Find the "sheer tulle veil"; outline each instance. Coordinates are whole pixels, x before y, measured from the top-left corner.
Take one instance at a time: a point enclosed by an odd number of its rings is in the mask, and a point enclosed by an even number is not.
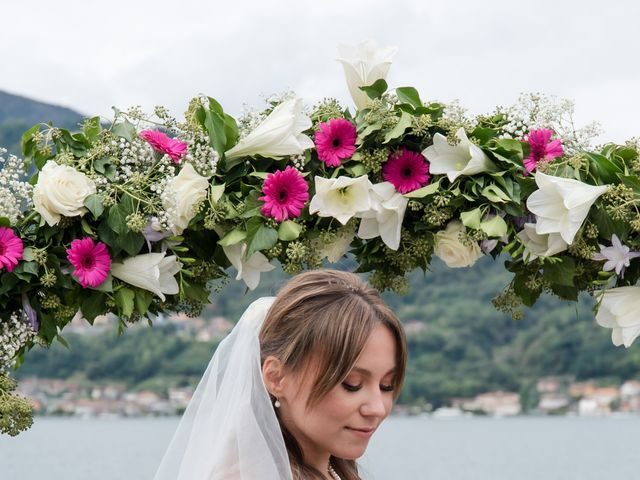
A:
[[[258,334],[264,318],[276,297],[263,297],[252,303],[245,311],[240,320],[229,335],[219,345],[205,372],[162,460],[153,480],[293,480],[284,440],[270,398],[262,380]]]

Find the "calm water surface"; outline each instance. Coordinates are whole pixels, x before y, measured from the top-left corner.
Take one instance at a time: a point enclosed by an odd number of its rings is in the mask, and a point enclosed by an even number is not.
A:
[[[372,439],[367,453],[360,463],[367,480],[409,479],[426,480],[570,480],[632,479],[640,478],[640,417],[618,418],[522,418],[501,419],[475,418],[433,420],[420,417],[388,419]],[[87,420],[38,418],[31,430],[13,439],[0,435],[0,478],[15,480],[151,480],[163,453],[177,424],[177,419]]]

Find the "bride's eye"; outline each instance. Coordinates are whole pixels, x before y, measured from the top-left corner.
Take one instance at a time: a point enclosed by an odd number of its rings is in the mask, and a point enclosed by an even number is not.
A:
[[[360,390],[361,389],[361,385],[353,385],[346,382],[343,382],[342,385],[344,389],[350,392],[356,392]]]
[[[388,385],[381,384],[380,387],[381,391],[386,392],[390,392],[394,391],[394,384]]]

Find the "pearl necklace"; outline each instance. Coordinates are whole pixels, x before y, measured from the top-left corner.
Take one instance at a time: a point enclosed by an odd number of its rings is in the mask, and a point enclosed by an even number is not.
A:
[[[329,464],[328,467],[328,472],[333,479],[336,480],[341,480],[341,477],[336,473],[331,464]]]

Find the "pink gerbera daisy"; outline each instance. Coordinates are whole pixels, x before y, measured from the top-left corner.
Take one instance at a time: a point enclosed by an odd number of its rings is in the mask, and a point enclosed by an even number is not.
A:
[[[383,179],[392,183],[397,191],[402,194],[407,193],[420,188],[429,183],[430,178],[429,173],[429,165],[425,158],[422,154],[408,150],[403,147],[398,151],[390,155],[388,159],[382,166]]]
[[[105,244],[101,242],[94,243],[93,239],[87,237],[83,239],[77,239],[72,242],[70,247],[67,251],[67,258],[74,267],[73,276],[77,278],[80,284],[85,288],[88,286],[96,287],[102,284],[108,277],[111,265],[111,259]]]
[[[187,150],[187,143],[181,141],[167,136],[167,135],[159,131],[153,130],[145,130],[140,133],[140,137],[149,143],[154,150],[168,155],[176,164],[180,163],[181,157],[185,155]]]
[[[279,222],[299,216],[305,204],[309,197],[307,184],[302,176],[295,168],[289,166],[283,171],[278,171],[268,175],[264,182],[262,190],[264,196],[258,198],[266,203],[261,207],[261,213],[265,216],[274,218]]]
[[[328,166],[332,167],[336,167],[340,165],[342,159],[350,158],[356,150],[355,143],[357,134],[355,126],[348,120],[341,118],[336,118],[320,124],[314,138],[318,154],[318,158]]]
[[[557,139],[550,141],[554,131],[548,129],[531,130],[529,134],[525,139],[529,144],[530,148],[530,155],[524,161],[524,165],[528,174],[532,172],[540,162],[549,162],[563,154],[563,149],[561,141]]]
[[[13,269],[23,257],[23,242],[14,232],[11,228],[5,227],[0,227],[0,270],[5,267],[7,271],[11,272]]]

